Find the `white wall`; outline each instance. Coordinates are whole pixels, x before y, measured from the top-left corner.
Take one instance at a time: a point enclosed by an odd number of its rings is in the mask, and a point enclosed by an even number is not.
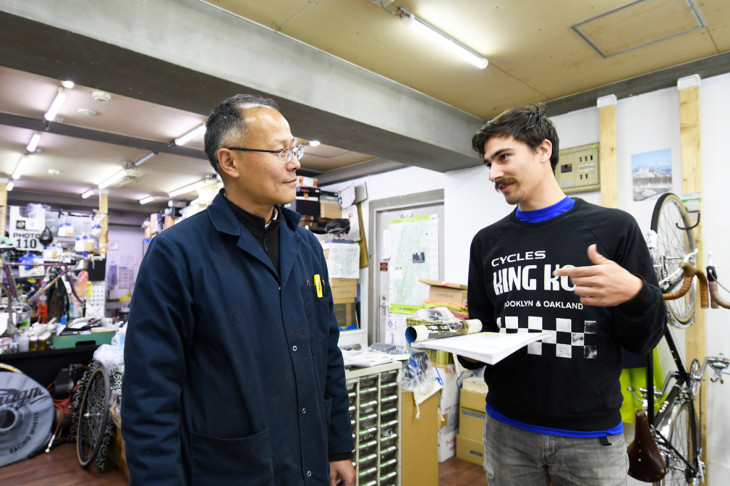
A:
[[[728,220],[728,210],[730,202],[728,146],[728,125],[727,117],[730,112],[730,74],[702,80],[700,90],[701,108],[703,209],[702,214],[702,224],[704,228],[704,240],[701,251],[711,251],[714,265],[717,269],[720,282],[730,288],[730,224]],[[724,384],[710,383],[703,398],[708,400],[709,425],[708,440],[709,484],[730,484],[730,415],[727,410],[730,399],[730,378]],[[706,350],[709,356],[722,352],[730,357],[730,310],[720,309],[706,310]]]
[[[392,196],[444,188],[445,206],[445,280],[457,282],[467,282],[469,244],[474,234],[481,228],[501,218],[513,209],[494,188],[483,165],[468,169],[450,172],[441,175],[420,169],[409,169],[358,180],[367,183],[370,201]],[[618,199],[620,208],[632,214],[644,232],[649,229],[654,200],[632,201],[631,154],[670,148],[672,157],[674,193],[681,194],[681,166],[679,108],[679,96],[676,88],[671,88],[619,100],[616,107]],[[711,250],[721,280],[730,285],[730,225],[726,213],[730,207],[729,170],[730,161],[726,160],[728,129],[727,115],[730,111],[730,74],[702,80],[700,89],[701,107],[703,202],[702,221],[705,235],[701,251]],[[730,398],[730,378],[727,384],[709,383],[702,398],[708,400],[708,439],[708,484],[730,484],[730,417],[726,411]],[[561,140],[560,148],[564,149],[599,141],[599,120],[597,108],[588,108],[553,118]],[[730,356],[730,310],[706,310],[707,355],[723,352]],[[573,195],[597,204],[601,202],[599,191]],[[363,205],[364,217],[368,217],[367,202]],[[360,273],[367,283],[367,271]]]

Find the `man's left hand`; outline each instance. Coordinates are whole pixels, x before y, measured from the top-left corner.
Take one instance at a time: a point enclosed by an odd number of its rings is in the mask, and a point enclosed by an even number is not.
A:
[[[332,461],[329,463],[330,467],[330,486],[355,486],[355,471],[351,460],[344,460],[342,461]]]
[[[595,244],[588,246],[587,254],[593,265],[569,268],[561,268],[554,271],[553,275],[570,277],[575,286],[574,293],[580,297],[581,304],[603,307],[615,306],[625,302],[636,296],[641,289],[643,284],[642,280],[613,261],[608,259],[599,253]]]

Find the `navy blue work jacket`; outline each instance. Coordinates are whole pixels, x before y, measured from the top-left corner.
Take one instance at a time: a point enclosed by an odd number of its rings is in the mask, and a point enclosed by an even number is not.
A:
[[[122,427],[131,484],[159,485],[329,485],[329,457],[351,453],[353,445],[342,356],[337,344],[339,335],[322,247],[313,234],[298,225],[299,214],[280,207],[283,218],[280,228],[280,274],[276,273],[262,247],[236,218],[220,191],[210,207],[155,236],[141,264],[132,299],[125,348],[125,368],[122,397]],[[320,276],[323,291],[317,292],[314,278]]]

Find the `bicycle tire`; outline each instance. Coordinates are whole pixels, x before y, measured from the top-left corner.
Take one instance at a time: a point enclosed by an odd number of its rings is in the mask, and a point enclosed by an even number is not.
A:
[[[109,379],[103,368],[99,368],[93,372],[88,381],[79,411],[77,434],[76,440],[77,444],[77,456],[81,466],[87,468],[96,457],[102,445],[109,414],[109,408],[110,390]]]
[[[695,247],[689,216],[685,207],[679,197],[672,193],[665,193],[657,200],[652,215],[651,228],[657,235],[657,248],[652,250],[652,256],[656,273],[663,293],[669,293],[677,290],[682,286],[683,277],[680,272],[676,278],[668,279],[679,267],[679,262],[687,255],[693,252]],[[696,286],[693,280],[692,286],[685,296],[678,299],[665,301],[670,324],[680,328],[684,328],[694,323]],[[689,262],[695,264],[695,259],[692,255]]]
[[[664,447],[664,456],[667,472],[664,478],[659,482],[660,486],[672,486],[693,484],[699,464],[699,435],[693,402],[680,399],[674,403],[667,417],[667,421],[659,427],[673,448]],[[692,465],[692,469],[688,467],[684,460],[678,456],[677,452]]]

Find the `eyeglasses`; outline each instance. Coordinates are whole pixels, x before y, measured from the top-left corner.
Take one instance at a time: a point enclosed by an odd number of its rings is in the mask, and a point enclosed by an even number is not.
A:
[[[294,157],[300,159],[303,155],[305,150],[305,146],[300,144],[288,149],[276,150],[270,150],[256,149],[236,147],[229,147],[226,149],[231,150],[255,152],[273,153],[278,154],[281,163],[287,163]]]

